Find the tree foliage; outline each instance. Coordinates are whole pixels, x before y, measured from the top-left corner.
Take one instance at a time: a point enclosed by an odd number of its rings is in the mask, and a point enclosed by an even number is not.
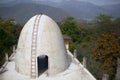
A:
[[[4,50],[5,52],[8,48],[9,50],[9,48],[13,43],[14,45],[14,39],[13,34],[11,34],[13,30],[12,31],[13,27],[10,21],[1,21],[0,26],[0,48],[2,52]]]
[[[77,43],[81,41],[79,40],[80,34],[80,28],[77,24],[77,23],[74,19],[73,17],[67,17],[61,25],[61,27],[60,27],[62,31],[62,33],[70,36],[73,42]]]
[[[100,25],[98,26],[107,27],[111,24],[112,20],[112,17],[108,15],[102,14],[100,14],[100,15],[96,17],[95,22],[98,24]]]
[[[100,14],[95,18],[93,23],[87,24],[89,23],[82,23],[75,21],[73,17],[69,17],[65,19],[61,24],[60,22],[60,27],[62,31],[62,33],[67,35],[71,37],[70,46],[70,50],[72,50],[73,51],[75,47],[78,51],[78,58],[81,62],[83,57],[87,57],[88,61],[88,68],[93,75],[99,80],[101,80],[103,73],[108,73],[110,77],[110,79],[114,79],[113,78],[115,74],[117,63],[116,61],[120,50],[119,47],[118,37],[120,36],[120,18],[116,19],[113,19],[112,16],[107,15],[103,14]],[[92,53],[91,51],[92,49]],[[101,72],[98,72],[99,71]]]
[[[63,34],[68,35],[70,38],[71,36],[70,47],[70,51],[72,51],[73,52],[76,47],[76,46],[80,41],[80,37],[81,29],[77,22],[75,21],[73,17],[67,17],[60,25],[61,30]]]
[[[12,46],[16,44],[17,44],[17,42],[20,32],[22,28],[21,25],[17,24],[14,23],[14,20],[11,19],[5,20],[0,17],[0,67],[1,67],[5,60],[5,53],[7,52],[9,56],[11,55],[12,51]]]
[[[100,34],[107,31],[108,32],[112,31],[111,30],[110,28],[112,27],[112,17],[108,15],[102,14],[101,14],[97,16],[94,21],[95,23],[96,28],[97,26],[97,33]]]
[[[102,63],[102,67],[105,71],[107,73],[111,76],[115,76],[116,69],[117,63],[117,58],[120,52],[120,44],[118,42],[118,38],[115,34],[111,33],[106,33],[102,34],[102,35],[98,37],[96,46],[92,49],[93,55],[94,58],[101,63]]]

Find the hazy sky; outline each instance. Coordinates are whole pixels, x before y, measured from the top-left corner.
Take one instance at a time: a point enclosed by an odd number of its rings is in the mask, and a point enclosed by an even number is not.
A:
[[[97,5],[104,5],[104,4],[116,4],[116,3],[120,3],[120,0],[32,0],[32,1],[53,1],[53,2],[61,2],[61,1],[86,1],[86,2],[91,2],[91,3],[97,4]],[[0,0],[0,3],[6,3],[7,2],[15,1],[15,0]],[[27,0],[27,1],[30,1],[30,0]],[[22,1],[22,0],[19,0]],[[23,1],[24,1],[24,0]]]
[[[120,3],[120,0],[78,0],[80,1],[84,1],[91,2],[95,4],[101,5],[108,4],[115,4]]]

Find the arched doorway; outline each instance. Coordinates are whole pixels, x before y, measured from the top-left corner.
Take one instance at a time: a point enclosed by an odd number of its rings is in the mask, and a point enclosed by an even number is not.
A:
[[[46,55],[41,55],[37,57],[37,63],[38,67],[37,65],[38,69],[38,76],[39,76],[43,73],[48,69],[48,56]]]

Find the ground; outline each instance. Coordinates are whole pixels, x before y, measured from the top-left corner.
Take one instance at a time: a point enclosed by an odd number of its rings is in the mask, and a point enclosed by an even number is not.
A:
[[[75,57],[74,59],[72,55],[68,50],[69,58],[71,58],[70,64],[68,68],[69,69],[67,69],[63,72],[62,72],[59,74],[52,76],[47,76],[46,72],[45,74],[44,72],[43,74],[38,77],[40,78],[34,79],[29,78],[31,77],[25,76],[15,71],[15,64],[14,60],[8,63],[8,65],[6,67],[6,71],[0,75],[0,80],[9,80],[7,79],[14,80],[96,80],[89,72],[88,70],[81,65],[81,63],[79,63],[79,62]]]

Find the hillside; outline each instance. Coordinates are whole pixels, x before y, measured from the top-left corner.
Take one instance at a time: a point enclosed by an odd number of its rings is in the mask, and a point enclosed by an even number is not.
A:
[[[64,11],[58,8],[48,6],[40,4],[39,5],[34,3],[19,3],[21,4],[17,4],[9,7],[1,7],[0,10],[0,16],[2,16],[4,18],[14,18],[17,22],[21,23],[25,23],[29,18],[37,14],[43,13],[49,16],[55,20],[56,21],[60,21],[66,17],[69,16],[68,13],[67,13]]]
[[[4,4],[0,4],[0,16],[4,17],[5,18],[14,18],[19,22],[25,23],[26,19],[27,20],[34,15],[39,13],[43,13],[49,16],[55,20],[56,21],[60,21],[66,17],[67,16],[73,16],[75,19],[83,21],[90,21],[94,19],[94,18],[100,14],[105,14],[113,16],[115,18],[116,18],[120,17],[120,4],[115,4],[100,6],[93,4],[89,2],[81,1],[64,1],[57,3],[58,2],[47,1],[49,0],[45,1],[46,0],[42,1],[37,1],[27,0],[23,1],[17,0],[19,1],[15,1],[8,3]]]
[[[111,5],[106,5],[102,6],[103,8],[109,10],[111,14],[113,14],[114,17],[120,17],[120,4],[115,4]]]
[[[91,3],[85,2],[81,2],[83,1],[79,2],[81,1],[70,1],[62,3],[59,7],[64,10],[68,12],[68,13],[72,13],[70,14],[78,19],[90,20],[94,18],[98,15],[104,13],[105,14],[109,14],[107,10],[98,6]]]
[[[36,2],[39,4],[40,3],[51,6],[55,7],[60,8],[67,12],[72,16],[79,20],[79,19],[82,20],[80,19],[85,20],[89,20],[93,19],[100,14],[104,14],[111,15],[116,18],[119,17],[120,17],[119,13],[120,15],[120,4],[113,4],[107,5],[101,6],[103,5],[99,6],[89,2],[81,1],[75,1],[69,0],[71,1],[63,1],[59,3],[52,2],[48,1],[47,2],[45,1],[40,2],[42,1],[38,2],[40,1]],[[56,5],[53,5],[54,4]]]

